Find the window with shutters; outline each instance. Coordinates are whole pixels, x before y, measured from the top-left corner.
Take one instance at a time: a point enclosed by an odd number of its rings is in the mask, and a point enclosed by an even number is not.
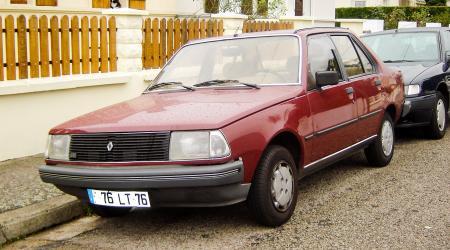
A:
[[[93,0],[92,3],[92,8],[110,8],[110,0]]]
[[[145,10],[145,0],[129,0],[129,8]]]
[[[36,0],[36,5],[39,6],[57,6],[57,0]]]
[[[27,4],[27,0],[11,0],[10,3],[13,4]]]

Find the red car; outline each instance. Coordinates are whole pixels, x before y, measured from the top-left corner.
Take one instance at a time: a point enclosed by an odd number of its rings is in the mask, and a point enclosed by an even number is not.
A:
[[[394,151],[394,124],[399,118],[404,97],[401,73],[389,70],[349,30],[334,28],[315,28],[291,31],[253,33],[195,41],[183,46],[165,66],[155,80],[140,97],[87,114],[51,129],[49,137],[46,164],[39,169],[42,180],[54,184],[63,191],[89,202],[95,212],[102,216],[117,216],[125,214],[134,207],[223,206],[247,201],[250,211],[261,224],[277,227],[290,219],[296,205],[298,190],[297,180],[358,150],[364,149],[369,163],[376,166],[385,166],[390,162]]]

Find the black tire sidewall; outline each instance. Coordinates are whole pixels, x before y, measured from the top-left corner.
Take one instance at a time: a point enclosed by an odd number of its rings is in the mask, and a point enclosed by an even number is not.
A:
[[[433,139],[440,139],[445,135],[446,129],[448,125],[447,123],[448,119],[448,104],[446,100],[443,95],[439,92],[437,92],[436,95],[436,101],[435,101],[430,122],[431,122],[429,129],[429,136]],[[439,130],[437,119],[437,105],[440,99],[441,100],[442,100],[444,104],[445,108],[445,125],[443,130]]]
[[[249,206],[257,220],[264,225],[275,227],[284,224],[292,215],[296,205],[298,192],[298,187],[297,183],[298,177],[295,161],[289,151],[284,147],[276,145],[271,145],[265,150],[254,176],[248,199]],[[276,209],[273,203],[271,192],[271,180],[273,171],[275,167],[280,161],[285,161],[290,165],[294,180],[293,195],[291,203],[286,211],[280,211]]]
[[[392,118],[389,114],[385,113],[380,126],[379,130],[378,135],[374,142],[365,149],[365,154],[368,161],[370,165],[378,167],[383,167],[388,165],[392,159],[395,149],[394,144],[395,146],[395,133],[394,124]],[[385,155],[382,145],[382,132],[383,126],[386,121],[390,123],[392,131],[393,137],[393,142],[392,149],[390,155]]]

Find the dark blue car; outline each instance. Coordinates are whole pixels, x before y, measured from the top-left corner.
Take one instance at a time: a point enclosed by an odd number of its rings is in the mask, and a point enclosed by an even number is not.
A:
[[[414,28],[412,29],[402,29],[379,32],[363,36],[363,39],[370,48],[388,65],[398,68],[402,71],[404,79],[406,97],[401,119],[397,127],[423,127],[427,129],[427,134],[434,139],[441,139],[445,134],[447,123],[449,104],[450,74],[450,28]]]

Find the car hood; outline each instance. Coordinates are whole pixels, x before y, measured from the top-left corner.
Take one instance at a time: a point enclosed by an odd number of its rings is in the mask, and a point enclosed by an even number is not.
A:
[[[273,105],[295,97],[299,92],[299,86],[267,86],[259,89],[239,88],[214,88],[200,89],[194,91],[160,92],[144,94],[134,99],[110,106],[87,114],[64,123],[52,129],[51,134],[89,133],[104,132],[162,131],[208,129],[216,129],[221,128],[237,120]]]
[[[401,71],[403,75],[404,83],[406,85],[412,84],[414,79],[415,79],[438,63],[422,63],[418,64],[406,63],[402,63],[400,64],[387,64],[391,67],[397,69]]]

